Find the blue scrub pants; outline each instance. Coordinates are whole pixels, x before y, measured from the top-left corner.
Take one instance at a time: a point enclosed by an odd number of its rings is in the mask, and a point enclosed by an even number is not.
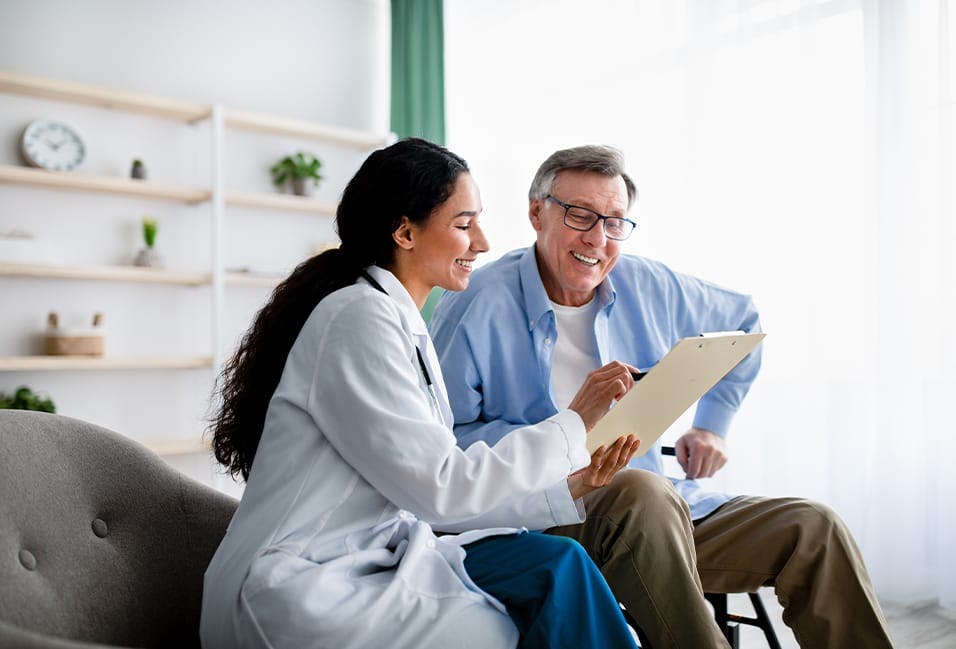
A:
[[[624,648],[633,649],[637,646],[618,604],[599,570],[579,543],[567,538],[532,532],[515,535],[491,537],[466,545],[465,567],[468,574],[476,584],[505,605],[521,636],[518,649],[547,649]]]

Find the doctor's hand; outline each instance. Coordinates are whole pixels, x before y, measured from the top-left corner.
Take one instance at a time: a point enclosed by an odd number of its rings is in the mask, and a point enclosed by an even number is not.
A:
[[[595,450],[591,457],[590,465],[570,475],[567,480],[570,493],[574,500],[592,491],[605,486],[610,483],[616,473],[627,465],[640,445],[640,441],[632,434],[617,439],[610,447],[602,446]]]
[[[687,479],[706,478],[711,477],[726,464],[729,459],[725,440],[711,431],[701,428],[693,427],[676,441],[675,446],[676,458],[685,472]]]
[[[586,430],[590,431],[602,417],[606,414],[614,400],[620,400],[635,383],[631,372],[640,372],[637,368],[619,361],[614,361],[589,373],[585,381],[572,400],[568,407],[578,413],[584,422]]]

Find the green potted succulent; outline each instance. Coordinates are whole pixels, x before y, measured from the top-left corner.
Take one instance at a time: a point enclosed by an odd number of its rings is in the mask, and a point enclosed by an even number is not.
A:
[[[151,267],[157,268],[162,267],[162,259],[155,247],[156,238],[158,230],[158,223],[156,219],[148,216],[142,218],[142,231],[145,247],[138,252],[134,260],[134,266]]]
[[[270,168],[274,185],[280,187],[291,182],[293,193],[300,196],[309,196],[322,177],[319,173],[322,163],[316,156],[305,152],[299,152],[284,157]]]
[[[42,397],[35,394],[28,386],[21,386],[11,395],[0,392],[0,409],[9,409],[39,411],[50,413],[55,413],[56,409],[52,400],[48,397]]]

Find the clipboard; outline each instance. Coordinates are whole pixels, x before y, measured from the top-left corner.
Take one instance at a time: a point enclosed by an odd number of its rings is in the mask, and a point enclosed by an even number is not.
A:
[[[610,445],[619,437],[632,433],[642,441],[635,456],[642,455],[649,451],[664,432],[692,405],[744,359],[766,337],[765,333],[719,332],[679,340],[663,358],[646,373],[618,403],[588,433],[586,443],[588,451],[592,452],[602,445]]]

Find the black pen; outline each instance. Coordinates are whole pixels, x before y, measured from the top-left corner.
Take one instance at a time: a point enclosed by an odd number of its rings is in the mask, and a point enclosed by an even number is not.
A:
[[[635,382],[639,381],[647,375],[647,374],[646,370],[645,372],[630,372],[630,373],[632,377]]]

